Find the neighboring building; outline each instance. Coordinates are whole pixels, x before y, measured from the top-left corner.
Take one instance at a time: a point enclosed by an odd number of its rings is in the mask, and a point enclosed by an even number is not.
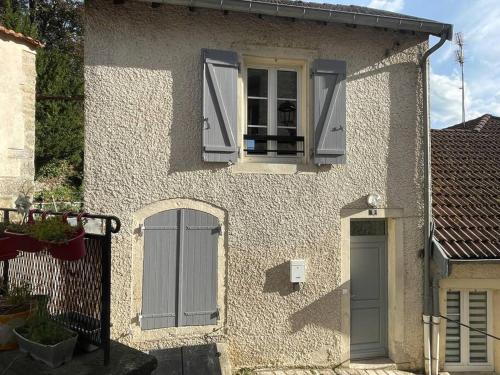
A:
[[[429,34],[452,36],[451,25],[361,7],[291,2],[197,0],[152,7],[150,3],[131,1],[121,4],[100,0],[86,1],[85,70],[85,205],[89,211],[112,213],[123,221],[113,249],[112,334],[115,339],[144,350],[217,342],[227,349],[233,366],[334,366],[353,358],[388,357],[402,368],[423,368],[422,307],[422,260],[424,212],[423,163],[424,92],[420,59],[427,47]],[[289,260],[305,260],[305,282],[297,285],[290,281]],[[299,261],[292,275],[300,280],[302,269]],[[366,199],[370,194],[378,210],[370,210]]]
[[[35,67],[36,49],[42,46],[40,42],[8,29],[0,25],[0,161],[0,207],[12,207],[14,201],[25,183],[29,188],[33,183],[34,177],[35,116],[36,65]]]
[[[432,130],[433,213],[435,226],[434,238],[436,243],[434,256],[442,278],[439,283],[440,291],[440,310],[442,315],[500,338],[500,117],[485,115],[476,119],[441,130]],[[440,364],[443,369],[449,371],[494,371],[500,374],[500,341],[446,320],[441,319],[441,333]]]

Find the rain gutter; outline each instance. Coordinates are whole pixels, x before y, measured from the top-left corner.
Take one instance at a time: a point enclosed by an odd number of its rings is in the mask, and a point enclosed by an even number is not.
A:
[[[425,33],[437,36],[445,35],[446,39],[452,40],[453,32],[453,25],[425,19],[417,19],[396,15],[378,15],[352,11],[323,8],[310,3],[295,2],[274,2],[258,0],[154,0],[154,4],[165,4],[185,6],[193,8],[204,8],[239,12],[282,17],[357,25],[368,26]],[[141,1],[151,3],[151,0],[138,0]]]

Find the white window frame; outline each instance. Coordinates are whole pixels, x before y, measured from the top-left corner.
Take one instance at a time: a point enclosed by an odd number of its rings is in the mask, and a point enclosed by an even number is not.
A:
[[[296,101],[297,111],[297,136],[303,136],[304,140],[302,144],[298,143],[298,149],[302,148],[303,153],[299,153],[296,155],[279,155],[275,152],[268,153],[267,155],[248,155],[245,150],[245,140],[242,141],[240,156],[242,160],[247,162],[274,163],[285,163],[290,164],[297,163],[301,163],[306,160],[307,144],[303,121],[303,113],[304,99],[302,93],[302,79],[303,69],[299,67],[282,64],[276,64],[249,64],[244,67],[243,72],[243,111],[242,118],[244,119],[243,126],[243,133],[247,135],[248,123],[248,118],[247,114],[248,106],[248,69],[264,69],[268,71],[268,94],[267,98],[268,102],[268,122],[267,127],[268,131],[268,135],[277,135],[278,126],[277,123],[277,105],[278,101],[277,92],[277,71],[295,71],[297,74],[297,97]],[[277,149],[277,141],[268,141],[268,149]]]
[[[444,367],[445,371],[486,371],[490,372],[494,371],[494,349],[493,340],[491,337],[487,337],[487,363],[471,363],[469,355],[469,328],[460,325],[460,354],[461,362],[445,362]],[[487,292],[487,331],[488,333],[492,332],[493,328],[492,294],[491,290],[483,289],[465,289],[451,288],[444,291],[446,298],[449,291],[454,292],[460,292],[460,317],[461,323],[469,325],[469,292]],[[446,358],[446,330],[445,328],[444,347],[444,358]],[[447,317],[447,310],[445,315]]]

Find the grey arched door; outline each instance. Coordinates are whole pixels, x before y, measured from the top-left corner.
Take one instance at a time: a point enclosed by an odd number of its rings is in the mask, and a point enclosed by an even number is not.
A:
[[[220,226],[217,218],[207,213],[190,209],[177,209],[160,212],[146,219],[144,223],[144,248],[142,310],[140,319],[141,329],[151,329],[178,326],[194,326],[216,324],[218,317],[217,294],[217,269],[218,237],[220,233]]]

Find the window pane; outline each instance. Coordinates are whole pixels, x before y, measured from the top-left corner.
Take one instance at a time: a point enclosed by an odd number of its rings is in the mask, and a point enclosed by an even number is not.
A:
[[[268,94],[268,71],[263,69],[248,69],[247,74],[248,86],[248,90],[247,95],[257,97],[263,97],[267,98]]]
[[[295,99],[297,98],[297,72],[291,71],[277,71],[277,84],[278,98]]]
[[[446,320],[446,344],[445,361],[448,363],[457,363],[461,362],[460,349],[461,344],[460,341],[461,339],[460,324]],[[460,291],[447,291],[447,318],[448,318],[454,321],[460,321]]]
[[[296,101],[278,100],[277,113],[277,118],[278,124],[277,122],[278,127],[280,126],[293,127],[297,128],[297,110],[296,105],[297,105]]]
[[[385,235],[385,220],[352,220],[350,223],[350,235],[353,236],[378,235]]]
[[[245,142],[245,149],[247,149],[247,155],[258,155],[267,154],[267,141],[256,140],[252,139],[246,139]],[[248,127],[247,134],[250,135],[263,135],[263,136],[267,135],[267,128],[263,127]]]
[[[248,125],[267,125],[267,109],[268,100],[258,99],[248,99],[248,106],[247,110],[248,118]]]
[[[484,292],[469,292],[469,325],[473,328],[487,333],[487,292],[483,291]],[[487,350],[487,336],[476,331],[469,330],[469,343],[470,363],[485,363],[488,361]]]
[[[293,155],[293,156],[297,155],[297,150],[301,150],[301,148],[298,148],[298,143],[295,141],[287,142],[283,142],[279,141],[277,143],[278,155]],[[297,134],[296,129],[280,128],[278,128],[278,135],[283,136],[291,136],[295,137]]]

